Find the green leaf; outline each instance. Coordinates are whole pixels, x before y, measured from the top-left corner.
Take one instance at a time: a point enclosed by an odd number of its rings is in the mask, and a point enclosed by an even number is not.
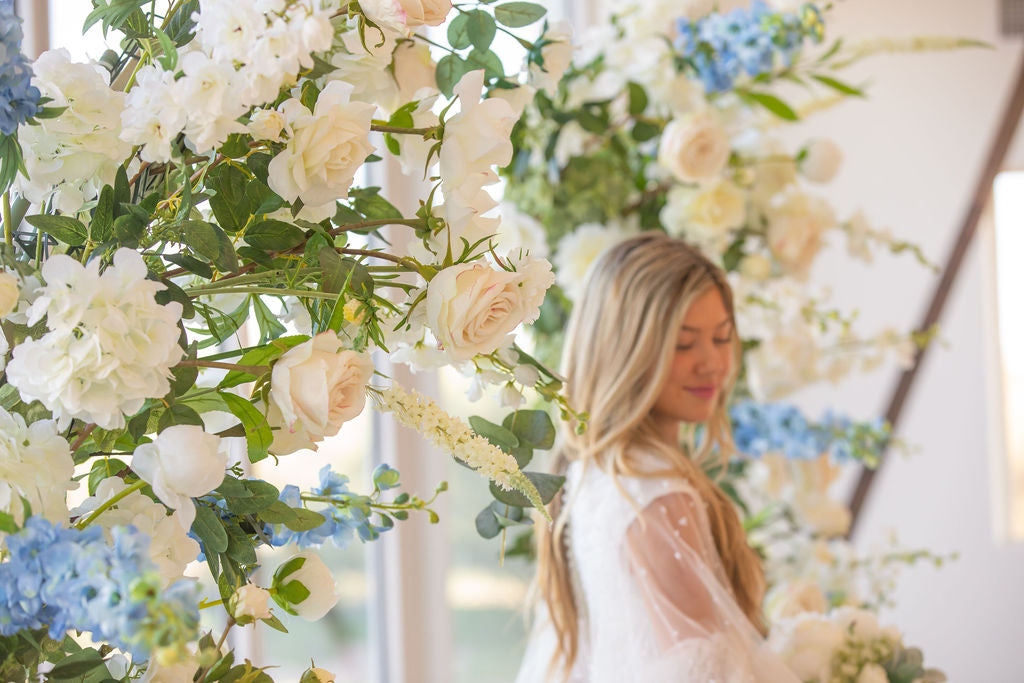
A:
[[[494,18],[487,12],[479,9],[467,11],[463,16],[467,18],[466,31],[470,41],[475,48],[481,52],[486,51],[490,48],[496,33],[496,27]]]
[[[759,104],[777,116],[785,120],[792,121],[797,121],[799,118],[795,111],[787,104],[777,97],[768,93],[737,89],[736,92],[742,99]]]
[[[217,487],[216,491],[226,498],[233,497],[247,498],[252,497],[253,493],[246,487],[242,481],[230,475],[226,475],[220,486]]]
[[[483,509],[475,518],[475,526],[479,535],[484,538],[488,539],[496,537],[505,527],[528,523],[523,521],[523,508],[494,500]]]
[[[277,500],[269,506],[259,511],[259,517],[265,522],[271,524],[284,524],[288,521],[294,521],[296,517],[294,509],[281,500]]]
[[[276,630],[283,633],[288,633],[287,629],[284,625],[275,615],[271,614],[272,615],[261,620],[267,625],[267,626]]]
[[[257,557],[252,539],[241,529],[237,523],[230,523],[226,527],[228,542],[226,553],[231,559],[242,565],[253,565],[257,563]]]
[[[288,330],[278,319],[276,315],[270,310],[260,297],[254,295],[252,299],[254,311],[258,327],[260,331],[260,343],[264,344],[268,341],[277,338]]]
[[[403,217],[401,212],[392,204],[379,194],[380,187],[369,187],[365,188],[357,188],[350,191],[350,197],[353,201],[354,208],[369,220],[399,219]]]
[[[483,51],[475,48],[470,51],[466,58],[466,62],[469,67],[467,71],[479,69],[484,69],[485,73],[485,78],[494,78],[499,79],[505,77],[503,65],[499,56],[494,52],[490,50]]]
[[[249,152],[248,140],[248,136],[238,133],[234,133],[229,135],[227,139],[218,150],[219,153],[229,158],[238,158],[243,157]]]
[[[537,472],[525,472],[523,473],[534,485],[540,494],[542,501],[545,505],[550,502],[563,485],[565,480],[564,476],[555,475]],[[504,491],[491,481],[490,490],[493,496],[501,502],[520,507],[534,507],[525,495],[516,490]]]
[[[299,604],[306,600],[311,594],[308,588],[297,580],[293,580],[278,588],[278,594],[289,603],[293,605]]]
[[[449,24],[447,31],[447,35],[448,41],[451,47],[457,50],[468,48],[472,43],[469,36],[468,29],[468,14],[458,14]]]
[[[231,413],[240,419],[245,430],[249,461],[254,463],[267,457],[269,447],[273,438],[270,426],[266,417],[248,400],[228,392],[220,392]]]
[[[436,69],[435,76],[438,88],[445,97],[451,97],[453,93],[453,89],[463,75],[473,68],[466,61],[456,54],[447,54],[438,61]]]
[[[297,246],[305,240],[305,234],[303,230],[294,225],[276,219],[266,219],[247,229],[245,233],[245,241],[253,247],[266,251],[284,251]]]
[[[645,121],[638,121],[633,127],[631,131],[631,137],[638,142],[644,142],[652,139],[661,133],[661,128],[659,125]]]
[[[495,7],[494,14],[497,21],[507,27],[514,28],[530,25],[545,16],[547,10],[543,6],[528,2],[508,2]]]
[[[85,648],[60,660],[47,675],[48,679],[69,679],[81,677],[99,667],[104,665],[103,658],[99,651],[90,648]]]
[[[295,515],[293,519],[284,522],[285,526],[291,530],[297,532],[303,532],[318,528],[324,524],[327,520],[323,514],[303,508],[292,508]]]
[[[164,254],[163,259],[178,266],[205,279],[209,279],[213,277],[213,270],[210,265],[182,252],[177,254]]]
[[[81,246],[87,241],[88,231],[82,222],[72,217],[43,214],[29,216],[25,218],[31,225],[70,246]]]
[[[250,479],[242,481],[253,495],[246,498],[232,498],[226,501],[229,509],[234,513],[239,515],[258,514],[278,500],[280,494],[277,488],[271,484],[261,480]]]
[[[628,110],[631,116],[639,116],[643,114],[648,104],[648,98],[645,89],[637,83],[628,82],[629,105]]]
[[[198,413],[192,408],[184,404],[176,403],[169,406],[161,415],[158,424],[157,431],[161,432],[171,426],[184,425],[194,425],[203,426],[204,424]]]
[[[859,97],[865,97],[864,91],[832,77],[821,74],[810,74],[811,78],[843,94]]]
[[[268,365],[291,348],[309,340],[307,335],[290,335],[275,339],[272,344],[257,347],[245,352],[238,360],[238,364],[243,365],[259,366]],[[218,385],[219,388],[227,388],[254,380],[254,376],[246,372],[232,369]]]
[[[549,414],[542,410],[518,410],[505,417],[502,424],[504,428],[515,434],[521,444],[525,442],[534,448],[545,450],[553,447],[556,434],[556,430]]]
[[[141,439],[144,434],[148,431],[149,423],[152,412],[152,408],[146,408],[130,419],[127,426],[128,433],[137,441]]]
[[[231,668],[234,662],[234,653],[230,650],[222,657],[217,661],[215,665],[211,668],[207,674],[207,680],[212,681],[217,681]]]
[[[160,291],[155,294],[154,298],[158,304],[165,305],[171,301],[176,301],[182,305],[182,317],[185,319],[191,319],[195,314],[195,309],[189,296],[175,283],[169,279],[165,278],[160,281],[165,285],[166,289]]]
[[[207,177],[207,186],[215,190],[217,194],[209,199],[209,203],[220,226],[228,232],[237,232],[245,226],[253,209],[246,197],[246,188],[249,178],[245,172],[231,165],[221,164],[210,171]]]
[[[196,512],[196,517],[191,528],[203,544],[205,554],[225,552],[228,546],[228,537],[220,518],[218,514],[209,507],[203,504],[194,501]]]
[[[92,219],[90,223],[90,237],[94,242],[101,243],[111,239],[115,233],[113,227],[115,202],[113,186],[105,185],[101,190],[96,206],[92,214]]]
[[[128,468],[127,464],[116,458],[101,458],[94,462],[89,474],[88,481],[88,491],[90,496],[95,495],[97,487],[102,480],[114,476]]]
[[[145,230],[146,224],[136,216],[129,214],[125,214],[117,217],[114,221],[114,235],[121,244],[131,247],[136,247]]]
[[[190,247],[198,254],[213,262],[221,272],[232,272],[238,269],[237,259],[230,238],[217,226],[205,221],[190,220],[180,223],[182,241]]]
[[[479,416],[470,416],[469,422],[474,431],[488,440],[489,442],[507,452],[520,445],[519,440],[515,434],[507,428],[495,424]]]
[[[167,34],[157,26],[153,26],[153,31],[155,32],[161,47],[162,54],[158,60],[164,70],[174,72],[178,61],[178,56],[176,48],[174,44]]]
[[[13,515],[4,511],[0,511],[0,532],[11,534],[15,533],[19,530]]]

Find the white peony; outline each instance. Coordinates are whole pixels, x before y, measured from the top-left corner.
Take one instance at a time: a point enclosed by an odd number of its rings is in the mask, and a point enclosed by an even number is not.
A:
[[[815,139],[810,141],[805,149],[805,154],[800,164],[800,170],[807,179],[816,183],[826,183],[832,180],[838,172],[842,162],[842,151],[836,143],[828,139]]]
[[[480,262],[458,264],[441,270],[429,283],[425,302],[428,325],[443,348],[456,360],[467,360],[478,354],[489,354],[504,344],[507,336],[521,323],[530,323],[536,319],[545,293],[554,280],[549,263],[545,260],[525,259],[519,263],[516,272],[498,270]]]
[[[173,73],[163,70],[154,65],[147,65],[137,72],[135,85],[127,95],[126,108],[122,111],[120,139],[132,145],[142,145],[140,156],[144,162],[168,162],[172,156],[170,144],[184,128],[187,118],[187,114],[178,84]]]
[[[66,492],[77,488],[78,484],[72,480],[74,473],[74,464],[68,443],[58,432],[53,420],[38,420],[27,426],[23,416],[0,409],[0,511],[13,515],[18,525],[24,521],[22,498],[27,500],[33,514],[41,516],[55,523],[67,523]]]
[[[461,111],[446,122],[439,159],[443,188],[447,189],[460,187],[470,178],[482,173],[489,178],[481,184],[492,184],[498,180],[492,166],[505,166],[511,161],[513,149],[510,139],[511,131],[518,117],[506,101],[494,97],[480,102],[484,76],[483,69],[466,73],[454,88],[454,93],[458,96],[461,106]]]
[[[52,99],[51,106],[66,108],[57,118],[37,120],[33,125],[22,125],[17,134],[23,152],[27,175],[17,174],[14,188],[34,204],[42,205],[52,200],[54,208],[66,214],[77,213],[85,202],[95,199],[104,185],[112,185],[119,165],[131,153],[131,145],[119,138],[121,130],[121,113],[125,106],[125,95],[109,88],[107,71],[96,63],[73,63],[66,49],[45,51],[33,64],[32,84],[40,90],[41,95]]]
[[[293,132],[286,148],[271,160],[268,170],[270,187],[288,202],[300,199],[309,207],[333,206],[337,199],[346,198],[355,173],[374,148],[369,141],[369,129],[374,107],[370,104],[349,101],[353,86],[339,81],[332,81],[322,90],[312,113],[297,99],[286,100],[280,108]]]
[[[670,121],[663,132],[658,153],[658,161],[682,182],[698,182],[714,179],[724,170],[731,153],[730,139],[723,126],[710,111]]]
[[[541,48],[541,54],[543,61],[543,68],[535,64],[530,64],[529,79],[529,84],[553,96],[564,73],[571,63],[574,49],[572,43],[572,27],[567,21],[563,20],[552,24],[544,34],[543,38],[550,42]]]
[[[273,584],[278,596],[292,612],[309,621],[317,621],[329,612],[337,602],[338,596],[334,580],[329,569],[315,552],[307,550],[297,554],[281,565],[275,573]],[[294,588],[297,583],[298,590]]]
[[[255,584],[248,583],[236,588],[229,601],[228,609],[235,620],[241,623],[249,623],[254,620],[267,618],[272,615],[269,608],[270,592]]]
[[[200,552],[200,545],[188,535],[180,517],[183,512],[177,511],[168,516],[167,508],[135,490],[122,498],[112,507],[106,509],[93,523],[103,528],[108,542],[112,539],[111,531],[114,527],[131,525],[150,538],[149,557],[156,567],[165,587],[182,578],[186,565],[195,560]],[[120,478],[112,476],[102,480],[97,486],[95,494],[87,499],[71,513],[76,516],[86,515],[122,492],[127,486]]]
[[[293,446],[304,448],[327,437],[337,434],[343,424],[360,414],[365,404],[365,387],[373,373],[373,366],[368,354],[343,349],[341,341],[335,333],[328,331],[290,349],[274,364],[271,374],[270,409],[268,416],[272,426],[280,426],[275,437],[274,451],[279,454],[294,452]]]
[[[667,192],[666,203],[660,214],[662,223],[670,234],[684,238],[697,245],[708,248],[712,252],[719,253],[728,245],[729,231],[737,229],[743,225],[746,218],[745,195],[735,184],[727,180],[696,188],[684,186],[675,186]]]
[[[183,529],[188,530],[195,518],[195,509],[191,499],[207,494],[222,483],[228,462],[228,455],[221,447],[221,439],[195,425],[174,425],[163,430],[153,442],[140,445],[136,448],[131,466],[138,476],[151,485],[156,496],[168,507],[179,512],[177,519]]]
[[[153,298],[165,285],[146,279],[147,268],[140,254],[124,247],[115,253],[112,264],[101,275],[97,258],[85,266],[65,255],[54,255],[43,264],[41,274],[46,283],[28,310],[27,321],[30,326],[45,318],[49,331],[40,339],[29,339],[16,346],[6,374],[25,401],[40,400],[56,418],[61,429],[75,417],[107,429],[124,427],[126,414],[137,413],[146,399],[163,397],[169,390],[170,369],[184,354],[178,343],[181,306],[177,301],[161,306]]]
[[[569,298],[576,300],[581,296],[587,273],[591,265],[603,251],[630,236],[631,230],[619,223],[613,222],[605,226],[594,223],[583,224],[561,239],[556,248],[554,259],[557,282]]]
[[[20,290],[19,286],[20,280],[17,274],[4,270],[0,270],[0,318],[5,318],[15,311],[18,306]]]
[[[824,232],[835,226],[835,217],[829,204],[823,200],[797,191],[790,191],[776,199],[768,213],[768,226],[765,239],[775,258],[789,274],[799,279],[806,279],[812,263],[823,245]]]
[[[421,25],[438,26],[443,23],[452,8],[452,0],[397,0],[405,12],[407,25],[414,28]]]

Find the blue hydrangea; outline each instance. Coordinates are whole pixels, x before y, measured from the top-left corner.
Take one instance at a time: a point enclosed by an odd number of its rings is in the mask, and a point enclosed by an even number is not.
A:
[[[697,21],[677,20],[678,35],[676,39],[676,48],[683,59],[690,65],[709,93],[726,91],[732,88],[736,79],[744,72],[752,78],[770,72],[779,64],[788,67],[799,52],[806,37],[816,42],[822,39],[824,26],[821,13],[815,6],[808,4],[795,13],[772,12],[762,0],[755,0],[749,9],[738,8],[726,13],[713,13]]]
[[[372,524],[370,517],[369,497],[349,491],[347,476],[332,471],[330,466],[326,465],[319,471],[319,485],[310,488],[309,496],[323,500],[313,501],[318,505],[310,506],[325,517],[325,522],[314,529],[298,532],[289,529],[283,525],[267,525],[266,532],[274,547],[294,543],[300,548],[318,547],[329,540],[339,548],[347,548],[356,533],[363,542],[376,539],[392,526],[384,517],[379,525]],[[397,471],[383,464],[376,469],[373,476],[376,488],[382,492],[397,485]],[[294,508],[303,507],[303,501],[300,490],[292,485],[286,485],[282,491],[279,499]]]
[[[90,632],[94,640],[103,641],[130,652],[138,659],[146,659],[153,647],[178,645],[196,638],[198,634],[198,590],[194,581],[182,580],[161,591],[161,580],[148,556],[149,538],[132,527],[113,528],[113,543],[107,543],[99,526],[82,530],[62,528],[36,515],[27,519],[23,528],[7,537],[8,560],[0,564],[0,635],[8,636],[24,629],[47,628],[51,638],[60,640],[68,630]]]
[[[15,14],[12,0],[0,0],[0,134],[11,135],[17,131],[18,126],[37,113],[41,96],[39,90],[31,85],[32,71],[25,57],[21,52],[22,33],[21,20]]]
[[[759,403],[752,401],[740,401],[730,408],[734,440],[738,451],[752,457],[760,457],[769,453],[780,453],[791,459],[812,459],[826,453],[839,462],[853,458],[868,460],[877,455],[885,446],[889,438],[889,431],[882,420],[858,423],[830,411],[817,423],[810,421],[795,405],[784,403]]]

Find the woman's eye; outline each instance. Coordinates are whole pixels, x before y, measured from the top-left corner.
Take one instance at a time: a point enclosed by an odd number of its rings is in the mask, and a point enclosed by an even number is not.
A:
[[[693,348],[693,344],[688,344],[690,345],[677,345],[676,348],[677,351],[685,351],[692,350]]]
[[[713,343],[717,345],[724,345],[728,344],[732,342],[732,336],[724,338],[717,338],[713,339]]]

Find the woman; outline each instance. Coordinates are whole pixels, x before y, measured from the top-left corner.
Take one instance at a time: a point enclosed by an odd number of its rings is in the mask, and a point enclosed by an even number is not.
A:
[[[643,233],[606,250],[592,267],[583,296],[576,304],[567,332],[564,363],[569,402],[590,416],[583,434],[568,430],[559,456],[568,479],[553,507],[556,519],[552,530],[538,524],[538,587],[543,601],[517,682],[568,681],[575,683],[689,683],[798,680],[764,647],[761,607],[765,584],[759,558],[748,545],[736,508],[701,468],[711,460],[726,460],[733,452],[726,407],[739,365],[740,343],[735,328],[731,293],[723,273],[691,246],[660,233]],[[699,446],[693,443],[696,424],[704,425]],[[685,434],[688,447],[679,450]]]

